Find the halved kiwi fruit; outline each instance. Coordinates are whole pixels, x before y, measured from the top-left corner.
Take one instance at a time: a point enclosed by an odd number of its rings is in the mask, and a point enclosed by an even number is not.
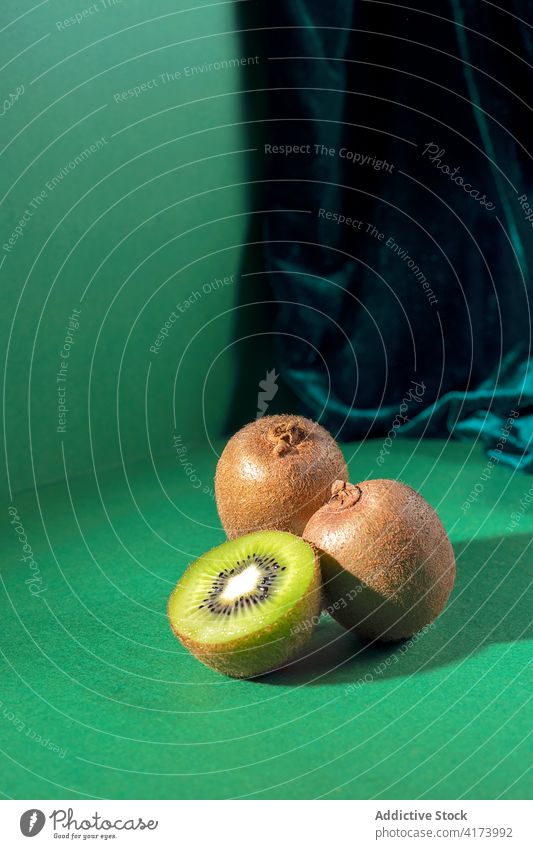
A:
[[[227,542],[207,552],[192,563],[179,581],[169,599],[168,612],[171,627],[178,638],[201,662],[231,677],[242,678],[253,677],[283,666],[309,639],[321,608],[321,587],[318,557],[313,547],[298,537],[279,531],[260,531]]]
[[[306,523],[313,513],[328,500],[332,483],[339,478],[347,479],[347,467],[340,449],[331,435],[319,424],[301,416],[284,414],[263,417],[245,426],[229,440],[217,464],[215,486],[217,509],[228,539],[263,529],[278,529],[301,535]]]
[[[304,538],[317,546],[321,554],[321,566],[328,611],[345,627],[366,638],[388,641],[410,637],[435,619],[443,610],[453,587],[456,569],[452,545],[436,512],[420,494],[405,484],[394,480],[368,480],[355,485],[339,480],[333,484],[331,500],[312,516],[304,531]]]

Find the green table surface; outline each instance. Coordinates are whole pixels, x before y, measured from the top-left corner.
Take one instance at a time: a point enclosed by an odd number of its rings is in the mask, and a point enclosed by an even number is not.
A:
[[[396,477],[417,488],[438,510],[457,551],[458,575],[449,605],[434,627],[409,643],[385,647],[365,646],[324,615],[305,659],[287,669],[255,681],[229,680],[201,665],[173,638],[166,621],[166,599],[189,560],[223,540],[212,494],[216,450],[189,448],[191,478],[175,456],[62,483],[14,496],[13,501],[37,565],[30,569],[5,504],[2,537],[0,729],[3,795],[14,798],[435,798],[523,798],[531,794],[531,702],[531,598],[528,594],[533,556],[533,480],[496,464],[487,471],[487,459],[478,448],[458,443],[396,441],[383,469],[376,469],[377,441],[344,446],[353,482],[368,477]],[[478,492],[467,512],[461,508],[474,488]]]

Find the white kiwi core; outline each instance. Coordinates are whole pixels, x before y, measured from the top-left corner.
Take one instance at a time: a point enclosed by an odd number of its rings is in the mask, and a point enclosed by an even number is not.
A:
[[[242,572],[229,579],[229,580],[221,596],[222,601],[233,601],[239,597],[250,592],[256,588],[262,576],[256,564],[252,563]]]

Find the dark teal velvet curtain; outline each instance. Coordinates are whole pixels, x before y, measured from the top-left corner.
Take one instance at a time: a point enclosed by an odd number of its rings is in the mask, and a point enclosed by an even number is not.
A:
[[[267,208],[285,210],[264,217],[265,265],[276,300],[280,369],[307,412],[345,440],[397,433],[402,435],[480,439],[499,461],[528,470],[533,470],[533,378],[530,365],[533,240],[533,171],[532,128],[533,4],[524,0],[497,4],[480,0],[412,0],[406,5],[370,0],[298,0],[268,3],[265,35],[269,89],[265,144]]]

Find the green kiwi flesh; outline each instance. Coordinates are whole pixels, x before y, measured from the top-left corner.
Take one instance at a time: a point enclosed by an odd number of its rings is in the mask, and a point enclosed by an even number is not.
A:
[[[191,564],[177,584],[169,599],[168,612],[171,627],[177,637],[202,663],[231,677],[242,678],[253,677],[283,666],[309,639],[321,608],[321,584],[318,557],[313,546],[290,533],[279,531],[259,531],[228,541],[204,554]]]

